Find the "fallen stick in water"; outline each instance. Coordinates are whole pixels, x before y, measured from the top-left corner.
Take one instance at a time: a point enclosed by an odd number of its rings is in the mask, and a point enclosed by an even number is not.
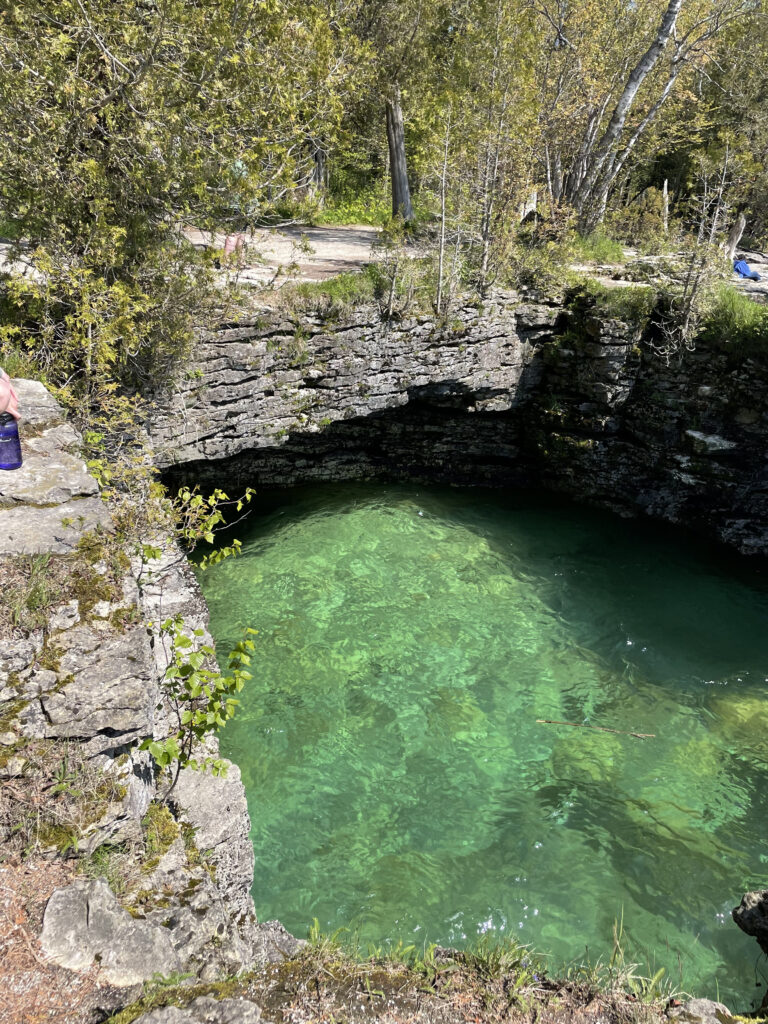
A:
[[[644,734],[635,732],[631,732],[581,723],[562,721],[537,719],[537,724],[548,724],[563,725],[572,727],[588,729],[616,734],[625,735],[643,739],[648,738],[656,738],[656,734]]]

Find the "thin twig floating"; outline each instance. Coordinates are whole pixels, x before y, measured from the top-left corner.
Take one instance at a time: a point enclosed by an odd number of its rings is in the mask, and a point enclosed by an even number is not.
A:
[[[656,738],[656,734],[644,734],[636,732],[631,732],[581,723],[562,721],[537,719],[537,724],[549,724],[562,725],[579,728],[582,728],[629,736],[642,739],[651,738]]]

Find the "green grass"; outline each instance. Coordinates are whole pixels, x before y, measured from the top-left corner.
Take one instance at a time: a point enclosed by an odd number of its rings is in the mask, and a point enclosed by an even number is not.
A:
[[[571,291],[567,299],[567,306],[574,315],[578,316],[593,312],[607,319],[616,319],[642,327],[646,325],[658,299],[656,290],[652,286],[641,285],[610,287],[591,279],[586,279],[579,282]]]
[[[350,190],[336,194],[329,192],[322,207],[312,212],[310,217],[312,224],[330,226],[359,225],[385,227],[392,222],[392,201],[390,193],[379,185],[359,192]],[[420,195],[412,195],[412,202],[414,217],[414,224],[418,226],[429,223],[436,215],[434,197],[425,192]]]
[[[359,272],[348,272],[317,282],[304,282],[284,285],[278,293],[278,304],[282,310],[293,312],[320,311],[327,315],[343,312],[372,301],[375,296],[377,278],[373,268],[365,268]]]
[[[678,978],[668,976],[665,967],[657,968],[654,954],[648,950],[636,949],[625,930],[623,913],[613,926],[613,947],[609,958],[600,958],[594,963],[586,962],[569,968],[566,975],[570,979],[585,983],[596,993],[625,992],[641,1003],[652,1004],[690,996],[683,988],[683,962],[678,960]]]
[[[624,249],[621,243],[607,235],[604,231],[598,229],[585,236],[576,233],[573,238],[573,247],[575,256],[583,261],[602,263],[625,263]]]
[[[388,194],[379,186],[362,192],[349,192],[339,195],[329,195],[324,206],[312,216],[313,223],[319,225],[338,226],[354,224],[376,226],[385,226],[392,218],[392,201]]]
[[[768,306],[757,303],[731,285],[723,284],[716,290],[712,305],[707,315],[701,335],[704,340],[716,344],[729,351],[734,355],[742,358],[768,354]]]

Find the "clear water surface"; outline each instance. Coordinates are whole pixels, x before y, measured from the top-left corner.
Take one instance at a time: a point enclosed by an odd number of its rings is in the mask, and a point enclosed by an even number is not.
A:
[[[237,717],[223,732],[222,751],[240,765],[248,794],[256,859],[255,904],[261,920],[276,917],[301,936],[316,917],[325,931],[347,925],[367,944],[430,942],[461,946],[486,933],[515,936],[551,957],[552,966],[610,953],[613,924],[622,914],[633,958],[666,967],[673,981],[689,991],[724,998],[743,1010],[765,990],[757,945],[730,922],[730,911],[746,888],[768,885],[768,585],[759,572],[738,564],[736,574],[690,540],[594,511],[501,492],[347,486],[295,490],[263,498],[248,525],[239,524],[243,555],[200,574],[220,652],[230,649],[249,625],[259,630],[252,677]],[[538,719],[602,726],[618,733],[542,723]]]

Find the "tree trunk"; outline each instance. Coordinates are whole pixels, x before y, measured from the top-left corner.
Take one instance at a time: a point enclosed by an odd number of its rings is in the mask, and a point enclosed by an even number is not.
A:
[[[313,139],[312,144],[312,155],[313,163],[309,186],[309,191],[312,196],[321,200],[323,199],[326,185],[326,152],[322,145]]]
[[[585,170],[574,192],[572,199],[583,225],[594,224],[616,174],[624,164],[622,160],[615,166],[617,149],[624,129],[627,117],[642,84],[658,62],[666,45],[674,31],[683,0],[669,0],[669,4],[653,41],[631,72],[623,89],[600,141],[596,146],[591,146],[586,158]],[[589,210],[596,200],[598,209]],[[606,174],[606,164],[612,164]]]
[[[441,176],[441,210],[438,264],[438,278],[436,304],[435,311],[438,317],[441,315],[443,302],[443,283],[446,230],[446,199],[448,168],[448,160],[451,126],[451,117],[449,112],[445,133],[442,171]]]
[[[728,260],[732,262],[735,258],[736,249],[740,242],[746,226],[746,218],[744,213],[740,212],[730,230],[725,247],[725,252]]]
[[[408,181],[404,136],[404,129],[399,87],[395,87],[391,96],[386,99],[386,121],[392,188],[392,209],[393,217],[401,217],[406,223],[413,220],[413,212]]]

